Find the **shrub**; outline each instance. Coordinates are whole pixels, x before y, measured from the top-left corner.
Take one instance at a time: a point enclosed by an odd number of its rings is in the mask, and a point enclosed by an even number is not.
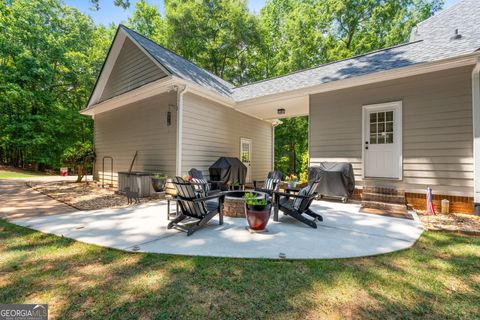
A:
[[[90,142],[76,142],[74,145],[68,148],[64,151],[62,156],[61,161],[64,165],[71,167],[75,169],[77,173],[77,182],[81,182],[82,178],[85,176],[87,168],[91,167],[95,159],[95,154],[93,146]]]

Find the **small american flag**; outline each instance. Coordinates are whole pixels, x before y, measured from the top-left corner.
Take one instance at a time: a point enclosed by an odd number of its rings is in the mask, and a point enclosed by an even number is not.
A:
[[[427,214],[430,215],[436,215],[435,207],[433,201],[433,197],[432,190],[429,186],[427,189],[427,196],[426,194],[427,200]]]

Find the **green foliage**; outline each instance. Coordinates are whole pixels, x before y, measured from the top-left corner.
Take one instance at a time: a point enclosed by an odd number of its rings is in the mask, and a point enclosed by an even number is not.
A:
[[[156,173],[151,177],[154,179],[166,179],[167,177],[167,175],[163,173]]]
[[[65,150],[62,155],[61,160],[62,164],[76,169],[78,177],[76,182],[80,182],[83,177],[86,173],[85,171],[92,165],[95,159],[95,152],[93,147],[91,143],[87,142],[76,142],[75,144]]]
[[[0,161],[19,166],[26,164],[35,164],[41,167],[58,167],[61,154],[65,148],[77,141],[92,141],[92,119],[79,115],[79,110],[85,106],[113,35],[112,30],[101,25],[96,27],[92,20],[75,9],[66,6],[59,0],[18,0],[11,3],[0,2]]]
[[[308,151],[308,117],[294,117],[296,118],[282,119],[283,123],[275,128],[275,169],[288,174],[299,174],[306,171],[308,164],[308,158],[305,158],[305,155]]]
[[[196,63],[217,75],[237,84],[241,84],[252,80],[250,73],[250,67],[254,66],[254,57],[255,49],[261,41],[261,35],[257,27],[257,18],[248,11],[247,2],[243,0],[206,0],[202,1],[188,0],[165,0],[166,15],[165,19],[167,36],[166,46],[184,57]]]
[[[130,1],[128,0],[113,0],[113,4],[118,7],[120,7],[124,9],[128,9],[130,6]],[[91,3],[93,7],[92,9],[96,10],[100,10],[100,0],[90,0]]]
[[[158,43],[158,44],[166,45],[166,38],[165,21],[163,20],[157,7],[149,4],[146,0],[139,0],[135,5],[135,10],[132,15],[128,20],[128,26],[141,34]]]
[[[252,193],[246,193],[243,198],[245,203],[248,205],[254,206],[267,205],[268,203],[269,202],[265,199],[258,199],[256,194]]]

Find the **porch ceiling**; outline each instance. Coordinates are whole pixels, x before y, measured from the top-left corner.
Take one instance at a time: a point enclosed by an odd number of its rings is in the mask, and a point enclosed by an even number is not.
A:
[[[235,109],[239,111],[264,120],[270,120],[282,118],[286,118],[309,115],[309,94],[304,94],[294,97],[270,99],[265,101],[245,103],[240,103],[235,106]],[[277,111],[279,109],[285,109],[285,114],[279,115]]]

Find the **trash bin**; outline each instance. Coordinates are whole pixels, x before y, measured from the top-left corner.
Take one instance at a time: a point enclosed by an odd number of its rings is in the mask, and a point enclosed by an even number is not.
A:
[[[60,170],[60,176],[68,176],[68,168],[66,167],[61,167]]]

